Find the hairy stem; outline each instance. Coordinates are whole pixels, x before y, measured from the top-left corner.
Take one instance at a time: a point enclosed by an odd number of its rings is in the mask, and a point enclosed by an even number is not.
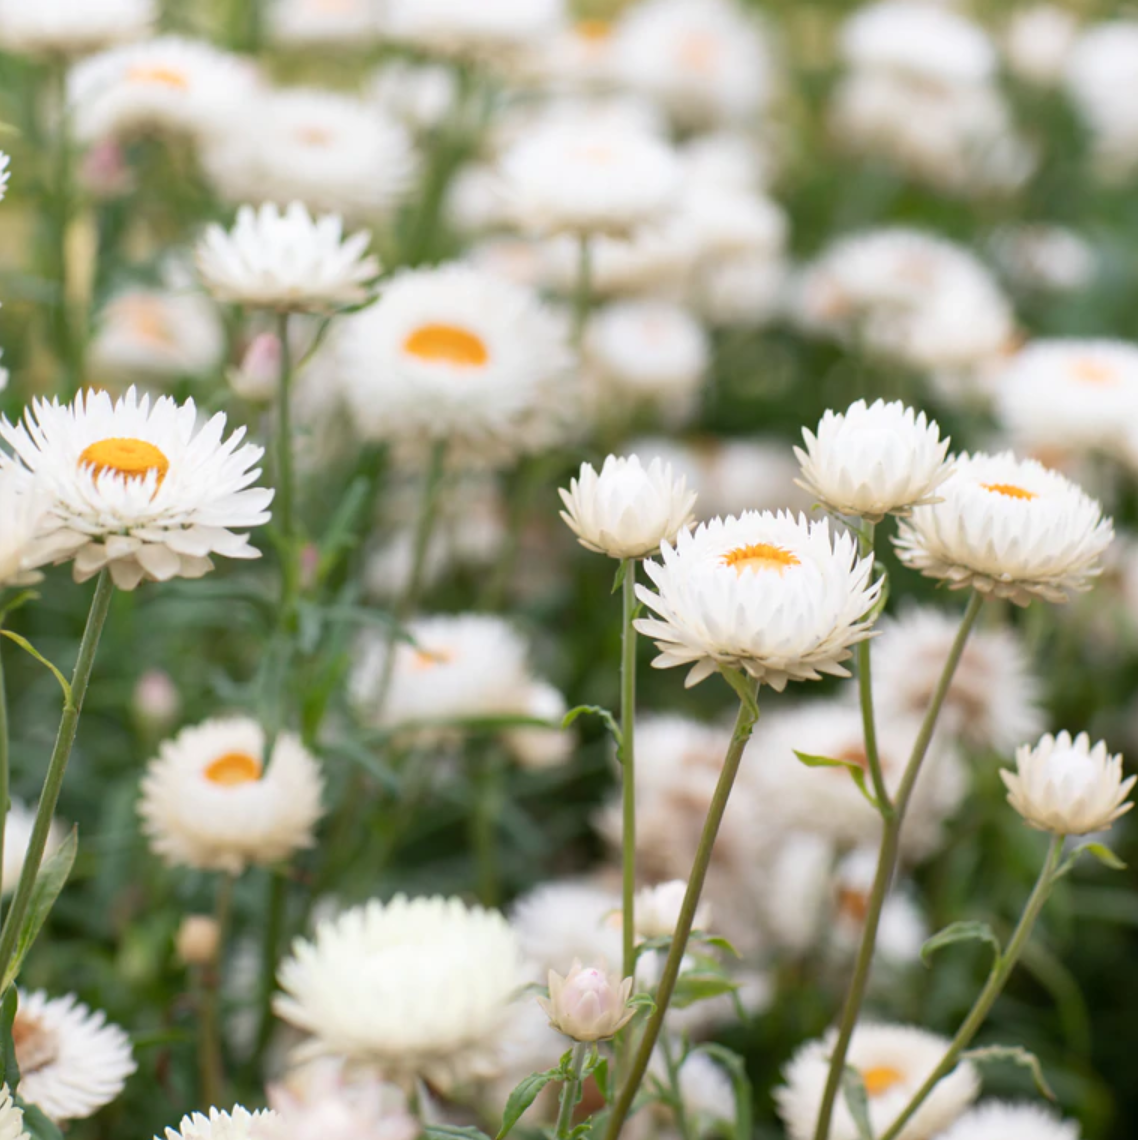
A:
[[[856,646],[856,657],[860,707],[862,716],[865,754],[875,796],[884,817],[892,813],[892,805],[881,766],[878,747],[872,685],[871,658],[872,638],[865,638]],[[862,558],[873,558],[875,554],[876,524],[863,520],[863,529],[859,537],[860,554]]]
[[[622,768],[622,977],[632,977],[635,972],[635,937],[634,904],[636,869],[636,820],[634,747],[636,696],[636,632],[632,624],[637,605],[635,590],[637,563],[635,559],[628,559],[623,562],[622,608],[621,717],[621,736],[620,757]]]
[[[556,1137],[560,1140],[567,1140],[571,1130],[573,1113],[580,1098],[581,1080],[581,1072],[590,1047],[587,1042],[576,1042],[573,1047],[571,1064],[572,1076],[562,1085],[559,1110],[556,1127]]]

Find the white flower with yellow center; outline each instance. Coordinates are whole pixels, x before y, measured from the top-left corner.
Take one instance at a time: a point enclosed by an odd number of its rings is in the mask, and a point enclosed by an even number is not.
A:
[[[577,477],[571,480],[569,490],[559,489],[566,508],[560,515],[587,549],[619,559],[639,558],[657,551],[661,543],[674,541],[680,529],[692,522],[696,494],[688,490],[684,476],[674,476],[670,465],[653,458],[645,468],[637,456],[620,457],[609,455],[598,474],[590,463],[583,464]]]
[[[888,514],[907,516],[915,506],[938,501],[937,488],[952,472],[945,460],[950,440],[940,438],[939,425],[898,401],[887,404],[879,399],[870,406],[858,399],[844,414],[826,410],[815,433],[802,429],[806,448],[793,448],[802,468],[800,485],[836,512],[878,523]]]
[[[650,0],[631,6],[615,28],[611,51],[615,73],[625,84],[661,102],[678,124],[690,128],[751,119],[763,108],[772,93],[774,67],[769,49],[757,24],[736,5],[725,0]]]
[[[280,1130],[280,1118],[276,1112],[268,1110],[250,1112],[238,1104],[230,1111],[223,1111],[211,1106],[207,1115],[200,1113],[189,1114],[183,1117],[177,1129],[166,1127],[164,1138],[155,1136],[154,1140],[274,1140]]]
[[[0,0],[0,47],[9,52],[28,55],[75,56],[102,49],[115,44],[142,38],[150,33],[157,16],[155,0],[45,0],[39,3],[29,3],[25,0]]]
[[[27,1140],[30,1134],[25,1128],[23,1110],[15,1104],[7,1084],[0,1084],[0,1140]]]
[[[497,1065],[496,1049],[519,987],[525,982],[517,938],[500,912],[466,906],[459,898],[413,898],[400,895],[385,904],[374,900],[317,925],[313,940],[298,939],[277,975],[283,993],[274,1000],[274,1010],[282,1019],[314,1036],[306,1050],[315,1055],[328,1053],[379,1066],[388,1078],[421,1077],[445,1090],[463,1078],[492,1075]]]
[[[274,0],[267,12],[268,35],[276,42],[292,47],[301,47],[309,45],[359,47],[378,37],[381,25],[383,0]]]
[[[902,563],[931,577],[946,580],[951,588],[970,588],[1026,606],[1033,596],[1064,603],[1071,592],[1087,590],[1101,569],[1101,558],[1113,537],[1112,521],[1103,518],[1101,506],[1065,477],[1030,459],[1018,459],[1010,452],[997,455],[960,455],[951,476],[940,487],[941,502],[914,510],[910,519],[901,523],[895,543]]]
[[[371,237],[362,230],[345,239],[340,218],[330,214],[313,219],[300,203],[294,202],[283,213],[272,203],[239,210],[234,228],[228,232],[215,224],[206,231],[195,250],[198,269],[205,285],[218,300],[255,308],[315,312],[357,303],[367,298],[367,283],[380,272],[377,258],[364,255]]]
[[[1121,754],[1109,755],[1105,742],[1100,741],[1092,747],[1086,732],[1073,738],[1063,731],[1058,736],[1044,735],[1036,746],[1024,745],[1016,750],[1016,770],[1001,769],[1000,775],[1008,791],[1008,801],[1030,826],[1059,835],[1080,835],[1107,829],[1135,805],[1125,801],[1138,777],[1123,778]]]
[[[323,780],[318,762],[291,733],[278,734],[267,758],[265,732],[256,721],[242,717],[212,719],[188,728],[160,746],[158,756],[149,763],[142,781],[138,811],[153,850],[170,865],[239,874],[250,864],[269,865],[313,844],[313,830],[322,813]]]
[[[106,392],[81,393],[70,406],[36,400],[17,426],[0,419],[0,433],[14,451],[14,458],[0,452],[0,468],[16,472],[27,485],[37,481],[51,504],[41,526],[41,539],[60,550],[74,550],[74,577],[80,583],[108,567],[116,586],[130,591],[144,578],[161,582],[176,577],[200,577],[212,569],[211,553],[242,560],[260,557],[247,535],[230,528],[250,528],[268,522],[273,491],[249,486],[259,477],[262,448],[242,443],[244,427],[223,441],[225,415],[217,414],[200,427],[192,400],[180,406],[168,396],[152,402],[132,388],[114,404]]]
[[[255,99],[227,131],[212,138],[201,154],[206,175],[222,196],[233,203],[274,201],[282,206],[298,200],[314,211],[337,213],[354,220],[376,221],[390,214],[410,184],[415,168],[415,157],[407,130],[382,110],[356,97],[318,89],[297,88],[268,92]]]
[[[86,143],[110,137],[126,137],[149,132],[187,134],[206,139],[230,128],[234,108],[247,106],[258,90],[260,77],[250,61],[226,53],[206,43],[175,36],[164,36],[139,44],[113,48],[80,61],[68,76],[68,102],[76,137]]]
[[[383,24],[385,36],[434,53],[452,57],[494,61],[515,59],[522,53],[538,48],[560,29],[566,21],[565,0],[480,0],[475,5],[463,0],[388,0]]]
[[[3,845],[3,873],[0,882],[0,895],[6,896],[14,892],[22,872],[36,816],[35,810],[29,809],[21,800],[12,798],[6,818]],[[44,858],[50,857],[64,840],[66,833],[64,825],[54,818],[49,828]]]
[[[970,1110],[939,1136],[938,1140],[1054,1140],[1080,1140],[1081,1133],[1077,1123],[1060,1118],[1051,1111],[1034,1104],[988,1101]]]
[[[868,1115],[874,1136],[884,1132],[940,1062],[950,1044],[947,1039],[918,1028],[898,1025],[861,1024],[854,1030],[846,1063],[858,1071],[868,1095]],[[790,1140],[812,1140],[828,1074],[835,1033],[831,1032],[823,1039],[807,1042],[796,1052],[784,1070],[784,1084],[775,1090],[776,1105]],[[930,1140],[955,1120],[979,1094],[980,1078],[971,1062],[962,1062],[939,1082],[898,1135],[898,1140]],[[843,1097],[839,1096],[832,1119],[830,1140],[858,1140],[859,1131]]]
[[[501,161],[503,191],[520,226],[536,233],[623,236],[644,225],[660,221],[674,202],[681,182],[681,168],[672,147],[655,136],[618,119],[580,119],[539,124],[506,152]]]
[[[19,1094],[24,1100],[42,1110],[52,1121],[61,1122],[86,1118],[116,1098],[124,1088],[127,1078],[137,1069],[127,1034],[118,1026],[108,1023],[103,1012],[93,1012],[72,994],[50,1000],[43,991],[20,993],[12,1034],[20,1075]]]
[[[564,325],[547,310],[533,291],[468,266],[453,264],[433,269],[403,271],[383,289],[379,301],[344,324],[339,344],[345,392],[356,430],[366,439],[409,441],[447,440],[465,447],[491,448],[504,458],[545,445],[541,425],[560,416],[558,402],[569,382],[569,353]]]
[[[644,568],[659,593],[638,585],[638,598],[658,617],[637,620],[637,631],[655,640],[661,655],[652,663],[658,668],[691,666],[685,685],[692,686],[723,667],[737,668],[780,692],[790,680],[818,680],[822,675],[849,676],[840,663],[851,655],[850,646],[870,635],[870,622],[866,617],[879,595],[881,583],[872,581],[872,558],[858,559],[854,540],[847,532],[832,537],[827,519],[813,522],[786,513],[748,512],[737,518],[714,519],[693,531],[680,531],[675,544],[662,544],[661,562],[647,561]]]
[[[1138,422],[1138,346],[1123,341],[1046,339],[1032,342],[1010,359],[993,379],[998,415],[1017,445],[1032,451],[1059,447],[1064,451],[1100,449],[1119,451],[1124,445],[1128,426]]]

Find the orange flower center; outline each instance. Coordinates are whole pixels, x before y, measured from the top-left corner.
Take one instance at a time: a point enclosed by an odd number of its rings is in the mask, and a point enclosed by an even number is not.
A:
[[[307,146],[318,147],[326,147],[332,142],[332,135],[330,131],[316,126],[298,128],[294,134],[298,141]]]
[[[139,65],[130,69],[127,75],[127,80],[132,83],[157,85],[179,90],[189,90],[190,82],[185,74],[173,68],[159,65]]]
[[[734,568],[740,577],[745,570],[775,570],[781,575],[787,567],[799,565],[800,561],[793,553],[774,545],[765,543],[756,543],[735,548],[722,556],[722,565]]]
[[[489,361],[489,352],[483,340],[475,334],[461,327],[444,324],[427,324],[416,329],[405,339],[403,347],[406,352],[425,361],[448,364],[460,367],[482,367]]]
[[[416,650],[412,655],[411,668],[417,671],[426,671],[450,663],[454,660],[454,653],[445,649],[438,649],[434,650]]]
[[[89,466],[96,477],[110,471],[127,479],[144,477],[151,471],[157,472],[157,485],[161,485],[169,469],[169,461],[161,450],[149,442],[133,438],[110,438],[93,443],[83,450],[79,460],[79,466]]]
[[[1100,361],[1087,358],[1076,361],[1072,366],[1071,371],[1077,382],[1093,385],[1105,385],[1115,383],[1118,377],[1114,368]]]
[[[164,347],[172,345],[174,340],[161,303],[152,298],[142,297],[132,297],[124,299],[116,306],[124,321],[135,335],[144,340],[150,341]]]
[[[19,1010],[14,1018],[12,1026],[12,1037],[16,1055],[16,1059],[22,1074],[33,1073],[52,1063],[58,1058],[59,1050],[57,1033],[40,1019]]]
[[[580,20],[575,27],[576,34],[580,37],[591,42],[598,42],[607,40],[612,35],[612,22],[598,18]]]
[[[1038,497],[1036,493],[1032,492],[1013,484],[998,483],[986,484],[980,484],[986,490],[1009,498],[1021,500],[1032,500]]]
[[[859,924],[864,923],[869,911],[869,899],[867,893],[847,887],[838,890],[837,901],[837,907],[840,913],[848,917]]]
[[[229,752],[213,760],[204,770],[205,778],[215,784],[225,787],[231,787],[259,780],[262,773],[261,762],[252,755],[242,752]]]
[[[679,63],[685,70],[705,74],[713,71],[720,55],[720,46],[717,38],[710,34],[694,32],[684,37],[677,54]]]
[[[868,1096],[872,1098],[882,1095],[904,1080],[904,1075],[898,1070],[890,1066],[876,1066],[861,1072],[862,1077]]]

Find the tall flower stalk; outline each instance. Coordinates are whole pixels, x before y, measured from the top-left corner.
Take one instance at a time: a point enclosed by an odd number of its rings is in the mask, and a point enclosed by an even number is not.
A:
[[[636,819],[635,774],[636,662],[637,635],[633,623],[637,611],[636,588],[637,560],[627,559],[621,562],[622,593],[621,731],[620,754],[622,781],[622,955],[623,977],[634,977],[636,961],[634,900],[636,889]]]

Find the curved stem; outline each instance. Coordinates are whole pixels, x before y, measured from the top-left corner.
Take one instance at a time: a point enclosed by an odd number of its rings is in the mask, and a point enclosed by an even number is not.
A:
[[[680,971],[716,839],[745,748],[758,716],[756,700],[757,683],[740,681],[740,705],[733,734],[711,802],[700,838],[676,928],[655,996],[655,1006],[609,1119],[604,1140],[614,1140],[619,1135],[649,1065]]]
[[[892,813],[892,804],[881,767],[877,739],[872,683],[871,660],[872,638],[865,638],[856,646],[856,656],[860,706],[862,717],[865,755],[873,786],[875,796],[884,817]],[[863,529],[859,536],[860,556],[874,558],[875,552],[876,524],[863,520]]]
[[[632,624],[637,605],[635,590],[637,563],[634,558],[623,561],[622,609],[621,718],[621,745],[619,751],[622,769],[622,977],[627,978],[635,975],[635,934],[634,905],[636,866],[636,819],[634,747],[636,696],[636,632]]]
[[[1065,837],[1054,834],[1042,869],[1010,941],[993,966],[987,982],[951,1043],[944,1057],[898,1116],[881,1136],[879,1140],[894,1140],[942,1078],[951,1071],[984,1022],[1007,981],[1030,938],[1034,926],[1049,896],[1056,877]]]
[[[101,633],[105,623],[114,589],[108,572],[105,568],[99,573],[71,682],[70,698],[65,701],[55,743],[48,766],[24,863],[14,897],[0,934],[0,977],[6,972],[14,954],[19,934],[28,910],[76,735],[80,716],[90,679]]]
[[[581,1078],[580,1074],[589,1049],[588,1042],[575,1042],[572,1052],[572,1076],[562,1086],[558,1116],[556,1126],[556,1137],[560,1140],[567,1140],[571,1130],[573,1113],[580,1098]]]
[[[920,728],[893,804],[892,812],[884,816],[882,843],[860,943],[844,1005],[814,1134],[814,1140],[828,1140],[833,1111],[841,1084],[849,1047],[868,985],[882,910],[897,866],[902,826],[918,775],[927,753],[938,718],[969,635],[983,603],[983,595],[974,591],[971,597]]]

